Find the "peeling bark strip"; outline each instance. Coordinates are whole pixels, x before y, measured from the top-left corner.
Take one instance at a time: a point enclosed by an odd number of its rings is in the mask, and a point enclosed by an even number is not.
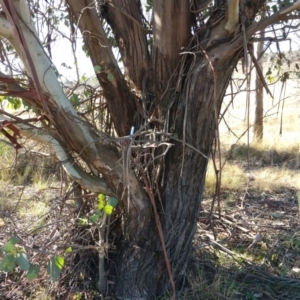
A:
[[[154,72],[154,89],[156,93],[156,100],[163,115],[166,113],[166,108],[171,103],[170,95],[174,94],[175,92],[174,86],[178,76],[178,71],[175,70],[179,63],[179,55],[187,44],[190,33],[190,0],[184,0],[178,1],[174,0],[167,0],[163,1],[153,1],[153,13],[154,17],[153,32],[153,58],[152,60]],[[165,116],[159,116],[163,118]]]
[[[239,0],[228,0],[227,15],[227,22],[225,26],[225,28],[229,33],[233,33],[235,30],[238,23],[239,15]]]
[[[160,56],[170,59],[169,62],[165,59],[164,64],[168,64],[171,68],[171,72],[179,61],[179,54],[188,41],[187,39],[190,31],[190,5],[189,0],[184,0],[179,2],[174,0],[167,0],[163,2],[159,1],[154,1],[153,6],[154,21],[153,28],[154,41],[153,45],[157,53],[154,54],[157,59],[161,60]],[[159,63],[154,60],[154,64]]]
[[[14,136],[10,137],[14,143],[18,143],[17,134],[21,135],[50,146],[71,178],[90,191],[118,197],[120,213],[114,221],[115,227],[110,241],[117,249],[108,257],[109,274],[114,282],[109,291],[120,299],[154,299],[158,296],[165,296],[172,288],[181,291],[188,258],[197,223],[204,186],[206,169],[215,136],[222,100],[235,66],[251,37],[271,24],[287,19],[286,15],[300,6],[299,0],[290,6],[256,23],[254,18],[266,1],[262,0],[243,1],[243,11],[239,12],[239,0],[229,0],[227,8],[227,21],[220,1],[214,1],[214,8],[209,17],[203,18],[202,5],[205,1],[193,4],[200,10],[191,12],[190,0],[153,0],[153,27],[145,24],[139,0],[116,0],[102,1],[103,17],[110,24],[120,50],[125,70],[125,77],[114,56],[95,6],[96,0],[66,0],[69,10],[77,23],[96,70],[97,78],[102,87],[110,115],[119,138],[111,138],[97,131],[78,115],[63,90],[35,30],[26,0],[0,0],[7,16],[0,14],[0,35],[8,41],[19,55],[30,78],[27,83],[0,73],[0,95],[21,97],[37,109],[50,116],[38,129],[33,119],[22,119],[0,111],[0,129],[13,124]],[[145,117],[145,111],[140,102],[147,89],[151,90],[151,97],[147,97],[147,104],[153,114],[153,120],[138,120],[138,112]],[[239,13],[245,19],[243,32],[236,31],[236,36],[228,35],[237,29]],[[101,277],[106,276],[103,250],[99,255]],[[93,171],[89,173],[76,162],[77,156]],[[153,34],[152,54],[147,43],[147,34]],[[135,126],[135,134],[129,136],[131,126]],[[106,287],[100,277],[101,291]],[[100,235],[103,243],[104,226]],[[167,139],[171,139],[176,142],[171,145]]]

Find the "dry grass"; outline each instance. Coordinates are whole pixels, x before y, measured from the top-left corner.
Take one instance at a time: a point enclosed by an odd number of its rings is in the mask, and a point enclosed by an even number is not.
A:
[[[245,189],[249,186],[259,192],[268,191],[275,191],[285,187],[292,187],[300,190],[300,182],[298,174],[300,166],[300,140],[299,136],[300,120],[300,98],[299,94],[300,86],[300,81],[293,80],[287,83],[285,91],[282,95],[284,99],[284,108],[282,109],[283,100],[279,100],[282,84],[281,82],[270,87],[274,95],[274,99],[265,94],[264,105],[264,137],[262,142],[258,143],[254,141],[252,125],[254,121],[255,105],[255,92],[250,92],[250,106],[248,111],[246,111],[246,92],[242,92],[237,95],[233,103],[228,106],[231,100],[230,96],[226,97],[223,106],[223,111],[228,108],[223,120],[220,124],[220,135],[222,164],[225,162],[222,172],[222,189],[232,191],[240,191]],[[206,190],[207,193],[213,193],[215,184],[213,164],[210,163],[207,171]],[[236,77],[243,78],[242,74],[235,74]],[[248,122],[248,113],[249,112],[249,125]]]
[[[282,167],[266,167],[261,170],[252,172],[256,182],[253,183],[253,188],[259,191],[272,191],[276,192],[284,187],[287,188],[291,188],[300,189],[300,182],[299,171],[292,170]]]
[[[272,157],[278,155],[277,152],[267,150],[255,151],[252,150],[252,154],[251,159],[252,165],[249,171],[244,160],[247,160],[247,152],[242,150],[238,150],[234,153],[235,161],[227,161],[222,169],[222,190],[241,192],[250,186],[250,187],[258,192],[271,191],[275,192],[285,187],[290,188],[300,189],[299,166],[300,168],[299,153],[290,154],[288,155],[289,159],[284,161],[279,164],[275,164],[276,158]],[[205,189],[206,193],[210,194],[214,193],[216,181],[215,171],[212,162],[210,162],[208,168],[206,176],[206,184]]]
[[[0,158],[1,156],[0,165],[0,183],[6,184],[5,183],[11,182],[12,178],[12,166],[14,165],[15,157],[15,150],[10,146],[1,141],[0,142]]]
[[[245,187],[247,182],[247,175],[246,175],[244,170],[237,164],[233,163],[229,164],[226,164],[222,170],[222,187],[227,190],[236,191],[240,191],[244,190]],[[215,189],[216,179],[214,168],[212,162],[210,162],[208,168],[206,176],[206,182],[205,189],[206,193],[210,194],[214,193]]]
[[[0,140],[0,154],[1,158],[0,163],[0,184],[5,186],[7,184],[20,185],[30,185],[40,189],[48,188],[56,179],[60,173],[59,165],[56,164],[54,155],[51,155],[50,150],[45,147],[29,141],[21,139],[23,148],[16,151],[12,146],[8,145],[2,140]]]

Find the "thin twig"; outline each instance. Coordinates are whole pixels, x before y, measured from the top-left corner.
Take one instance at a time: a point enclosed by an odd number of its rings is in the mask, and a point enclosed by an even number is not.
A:
[[[175,300],[176,298],[176,290],[172,272],[170,261],[168,256],[164,239],[162,227],[157,210],[153,193],[151,188],[150,187],[148,180],[145,175],[146,174],[143,174],[143,178],[149,198],[151,202],[153,208],[155,220],[159,235],[160,240],[167,269],[170,281],[172,288],[172,298],[170,299]]]

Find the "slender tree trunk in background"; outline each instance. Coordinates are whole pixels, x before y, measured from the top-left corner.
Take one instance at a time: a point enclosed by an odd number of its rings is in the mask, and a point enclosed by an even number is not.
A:
[[[257,72],[256,73],[256,80],[255,80],[256,98],[255,116],[254,125],[254,139],[258,142],[262,142],[263,138],[263,107],[264,89],[263,85],[259,76]],[[263,49],[264,44],[263,40],[265,36],[265,32],[266,31],[262,30],[259,36],[262,40],[257,43],[257,57],[258,59],[263,51]],[[263,74],[263,57],[261,57],[258,62]],[[262,18],[265,17],[265,12],[262,13]]]

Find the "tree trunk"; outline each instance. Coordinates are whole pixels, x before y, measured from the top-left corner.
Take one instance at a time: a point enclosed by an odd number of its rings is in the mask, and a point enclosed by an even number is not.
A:
[[[219,115],[221,103],[238,56],[238,54],[220,69],[215,69],[216,82],[214,82],[214,75],[206,58],[202,56],[191,70],[189,80],[185,82],[183,94],[177,105],[173,107],[172,111],[176,117],[171,122],[179,139],[183,139],[183,133],[185,129],[185,145],[181,142],[176,142],[165,158],[165,171],[159,182],[161,199],[163,207],[159,213],[164,233],[165,243],[170,260],[175,283],[177,290],[181,288],[187,261],[196,227],[204,186],[208,158],[215,137],[216,121],[215,116]],[[116,259],[116,272],[119,276],[116,284],[115,293],[121,299],[152,299],[171,290],[161,245],[154,220],[152,218],[149,226],[137,234],[139,223],[135,227],[131,226],[131,231],[125,233],[133,238],[125,244],[119,244]],[[188,147],[189,144],[204,154],[201,154]],[[157,198],[157,208],[162,206]],[[182,124],[186,123],[186,129]]]
[[[263,138],[263,99],[264,89],[263,84],[257,72],[256,73],[256,79],[255,81],[256,97],[255,118],[253,132],[254,130],[254,139],[258,142],[262,142]],[[260,58],[261,55],[263,51],[264,42],[263,41],[265,34],[264,30],[262,30],[259,36],[262,40],[258,42],[257,47],[257,53],[258,63],[260,68],[263,74],[263,57]],[[262,13],[262,19],[265,15],[265,13]]]

